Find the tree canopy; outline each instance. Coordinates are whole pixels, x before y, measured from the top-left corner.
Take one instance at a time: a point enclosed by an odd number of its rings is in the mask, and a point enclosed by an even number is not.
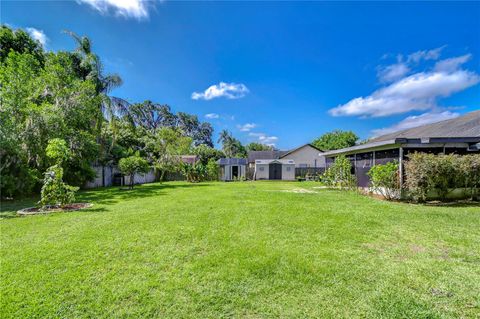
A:
[[[326,133],[321,136],[313,141],[312,144],[323,151],[334,150],[354,146],[359,138],[353,131],[334,130],[334,131]]]
[[[112,91],[123,83],[119,74],[105,74],[100,57],[94,53],[90,39],[68,31],[64,32],[75,40],[76,48],[71,51],[46,52],[38,41],[34,40],[22,29],[14,30],[7,26],[0,26],[0,37],[0,110],[0,194],[9,197],[40,191],[44,173],[51,163],[48,152],[68,148],[69,157],[62,160],[63,178],[70,184],[79,186],[96,177],[92,165],[117,165],[120,159],[136,154],[148,160],[150,165],[158,165],[160,152],[164,151],[170,154],[191,153],[196,146],[213,147],[212,137],[213,129],[210,123],[199,121],[198,116],[181,112],[173,113],[168,105],[147,101],[140,103],[129,103],[124,99],[112,96]],[[173,136],[174,142],[169,138],[169,134]]]

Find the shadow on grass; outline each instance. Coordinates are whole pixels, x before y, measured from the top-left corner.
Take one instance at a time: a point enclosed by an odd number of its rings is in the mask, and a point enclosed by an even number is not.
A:
[[[478,201],[454,201],[450,202],[440,202],[428,203],[423,204],[424,206],[437,207],[479,207],[480,209],[480,202]]]
[[[201,183],[199,184],[175,183],[154,183],[150,184],[137,185],[131,190],[126,190],[116,187],[100,188],[80,191],[76,196],[76,202],[87,202],[96,205],[112,204],[127,200],[155,196],[165,195],[167,190],[171,189],[201,187],[209,185]],[[16,200],[0,202],[0,219],[5,219],[17,217],[16,212],[21,209],[35,206],[39,200],[39,196],[35,196]],[[96,212],[103,212],[107,210],[102,207],[95,206],[79,211]]]
[[[170,189],[200,187],[207,186],[207,184],[175,184],[154,183],[150,184],[137,185],[132,189],[126,189],[117,187],[101,188],[80,192],[77,197],[79,201],[97,204],[112,204],[126,200],[156,196],[165,195],[165,190]]]

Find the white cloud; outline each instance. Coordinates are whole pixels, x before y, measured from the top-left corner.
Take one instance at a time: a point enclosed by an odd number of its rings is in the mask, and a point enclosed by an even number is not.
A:
[[[436,63],[434,69],[438,72],[452,72],[458,69],[462,65],[467,62],[471,58],[471,54],[467,54],[462,56],[450,58],[443,60],[440,61]]]
[[[344,104],[329,110],[329,113],[334,116],[353,116],[378,117],[404,113],[416,110],[424,111],[430,109],[434,109],[437,105],[437,100],[446,97],[475,85],[480,82],[480,76],[473,72],[459,68],[461,64],[467,61],[470,57],[470,55],[448,59],[437,62],[435,68],[432,70],[416,73],[398,80],[389,85],[374,91],[371,95],[364,97],[357,97]]]
[[[247,132],[256,127],[257,127],[257,124],[253,123],[247,123],[243,125],[237,125],[237,127],[240,131]]]
[[[215,98],[224,97],[231,99],[236,99],[244,97],[249,91],[247,87],[243,84],[239,84],[231,83],[220,82],[219,84],[213,85],[208,88],[203,92],[196,92],[192,93],[192,99],[197,100],[201,99],[206,100],[210,100]]]
[[[219,114],[213,113],[209,113],[205,115],[205,118],[210,119],[217,119],[219,118]]]
[[[381,82],[391,82],[399,79],[403,77],[408,73],[410,72],[410,68],[404,63],[401,62],[394,64],[384,67],[380,67],[378,70],[377,75]]]
[[[127,18],[134,18],[140,20],[148,18],[149,14],[149,4],[151,4],[155,1],[133,0],[77,0],[78,3],[82,3],[87,4],[102,14],[110,14]]]
[[[263,144],[271,146],[275,146],[276,142],[278,141],[278,137],[274,136],[268,136],[267,134],[263,133],[257,133],[251,132],[250,131],[249,136],[256,138],[257,141]]]
[[[384,135],[390,133],[399,131],[423,125],[437,122],[454,118],[458,117],[459,113],[452,112],[448,111],[437,113],[424,113],[420,115],[416,116],[410,116],[406,118],[398,123],[392,126],[384,128],[372,130],[372,134],[374,137]]]
[[[444,46],[438,48],[430,50],[424,50],[415,52],[407,56],[407,62],[411,62],[418,63],[422,60],[436,60],[440,57],[441,51],[446,47]]]
[[[49,40],[43,30],[41,30],[31,27],[27,27],[26,30],[30,35],[33,39],[39,41],[42,46],[45,47],[48,40]]]

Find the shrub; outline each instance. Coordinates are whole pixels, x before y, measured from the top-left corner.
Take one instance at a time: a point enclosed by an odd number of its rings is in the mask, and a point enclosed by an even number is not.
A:
[[[46,154],[48,158],[56,163],[56,164],[48,168],[44,175],[43,185],[41,191],[41,199],[39,203],[44,207],[49,206],[63,206],[73,202],[75,199],[74,193],[80,188],[71,186],[63,182],[63,169],[61,166],[64,161],[68,160],[71,154],[65,141],[61,139],[56,138],[48,141],[48,144],[46,148]]]
[[[352,167],[350,161],[343,155],[337,156],[334,162],[325,172],[322,176],[321,180],[325,185],[333,187],[338,187],[342,189],[356,189],[356,180],[355,176],[351,172]]]
[[[459,175],[459,183],[458,187],[463,187],[469,189],[471,200],[476,194],[478,197],[478,191],[480,188],[480,154],[471,155],[459,156],[456,161],[456,167],[457,171],[456,175]]]
[[[79,188],[68,185],[63,182],[63,169],[58,165],[51,166],[45,173],[43,185],[41,191],[41,199],[39,203],[44,207],[51,206],[63,206],[70,203],[74,202],[75,198],[75,193]]]
[[[202,181],[206,178],[207,174],[207,169],[205,165],[204,166],[201,162],[197,162],[193,164],[183,163],[181,163],[180,169],[181,173],[185,176],[185,179],[189,182],[198,182]]]
[[[450,190],[459,187],[469,189],[472,199],[478,191],[480,184],[480,154],[462,156],[453,154],[447,155],[437,155],[422,153],[415,153],[408,156],[408,160],[405,163],[405,187],[409,195],[414,201],[423,202],[427,200],[427,195],[433,191],[437,192],[440,198],[445,200]]]
[[[46,149],[46,153],[47,157],[54,161],[57,165],[62,163],[70,157],[70,151],[67,146],[65,140],[59,138],[56,138],[49,140]]]
[[[130,186],[129,184],[130,189],[133,189],[134,183],[134,177],[136,173],[143,174],[147,173],[150,169],[148,162],[144,159],[137,155],[128,157],[119,160],[119,168],[122,174],[130,176]]]
[[[207,164],[206,167],[207,179],[211,181],[215,181],[219,180],[219,166],[215,159],[210,159]]]
[[[399,177],[398,173],[399,169],[399,165],[397,161],[393,161],[382,165],[376,165],[371,168],[367,174],[369,175],[373,189],[389,200],[393,199],[398,197],[400,188]]]

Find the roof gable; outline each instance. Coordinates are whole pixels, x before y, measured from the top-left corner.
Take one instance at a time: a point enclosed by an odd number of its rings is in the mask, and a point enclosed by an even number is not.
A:
[[[296,148],[286,152],[279,157],[282,158],[283,158],[290,154],[291,154],[300,150],[306,147],[309,147],[315,149],[316,151],[323,152],[323,151],[312,144],[308,143],[303,145],[302,145]]]

